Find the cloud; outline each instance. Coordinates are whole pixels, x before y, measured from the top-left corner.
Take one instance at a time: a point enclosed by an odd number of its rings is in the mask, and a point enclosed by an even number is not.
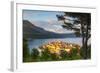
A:
[[[40,21],[36,22],[32,22],[33,24],[41,28],[42,28],[47,31],[58,33],[73,33],[75,31],[65,29],[61,26],[62,24],[61,23],[57,21],[58,22],[54,21],[49,21],[51,22],[44,21],[38,22]]]

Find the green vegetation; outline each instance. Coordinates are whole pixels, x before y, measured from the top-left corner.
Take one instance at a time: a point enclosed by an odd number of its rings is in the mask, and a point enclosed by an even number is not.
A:
[[[29,51],[28,44],[27,43],[27,39],[23,38],[23,62],[27,61],[26,62],[28,61],[30,56]]]
[[[62,61],[67,60],[65,61],[70,60],[75,60],[82,59],[82,58],[78,53],[77,55],[77,50],[75,49],[73,49],[71,53],[67,53],[66,51],[62,50],[60,54],[61,55],[57,55],[56,53],[51,54],[53,53],[51,53],[46,49],[40,53],[42,54],[40,55],[39,56],[39,51],[37,49],[33,49],[33,53],[32,51],[31,55],[32,53],[31,57],[32,59],[31,60],[32,62],[36,62],[49,61]],[[29,61],[28,60],[28,62],[29,62]]]
[[[89,45],[87,49],[87,59],[91,59],[91,45]],[[80,54],[82,57],[83,58],[84,58],[84,54],[85,52],[83,48],[81,48],[80,53]]]
[[[25,38],[23,41],[23,62],[35,62],[50,61],[62,61],[73,60],[77,60],[84,59],[84,54],[83,56],[84,52],[84,49],[83,51],[81,47],[80,51],[79,49],[74,47],[74,48],[71,49],[71,51],[67,51],[63,49],[65,48],[59,48],[62,49],[58,52],[60,53],[55,53],[57,52],[53,53],[48,49],[45,48],[45,50],[43,47],[39,48],[33,48],[31,53],[29,53],[29,49],[27,44],[27,40]],[[90,46],[88,46],[88,59],[91,58],[91,53]],[[51,49],[52,51],[52,46]],[[39,51],[40,50],[42,51]]]

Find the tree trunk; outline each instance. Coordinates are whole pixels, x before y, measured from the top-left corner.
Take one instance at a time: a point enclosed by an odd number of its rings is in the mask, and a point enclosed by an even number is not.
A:
[[[84,24],[82,22],[81,26],[82,34],[82,48],[83,58],[86,59],[87,59],[87,48],[86,50],[87,46],[87,42],[85,41],[87,41],[85,31]]]

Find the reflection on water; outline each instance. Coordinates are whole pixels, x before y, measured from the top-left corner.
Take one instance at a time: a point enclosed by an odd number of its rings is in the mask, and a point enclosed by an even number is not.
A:
[[[61,41],[70,43],[74,43],[80,45],[81,46],[82,45],[81,40],[82,42],[82,38],[80,37],[76,38],[58,38],[54,39],[56,38],[52,39],[37,39],[29,40],[28,42],[28,46],[30,50],[30,51],[34,48],[38,48],[40,46],[49,42],[56,41]]]

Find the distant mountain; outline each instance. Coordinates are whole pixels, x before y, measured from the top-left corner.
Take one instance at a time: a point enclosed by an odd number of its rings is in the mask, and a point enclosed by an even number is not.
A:
[[[44,29],[36,26],[27,20],[23,20],[23,28],[24,34],[34,34],[32,33],[37,34],[43,33],[43,34],[47,33]]]
[[[36,26],[34,25],[36,24],[32,24],[30,21],[26,20],[23,20],[23,37],[30,38],[35,38],[39,39],[43,38],[41,39],[48,38],[60,38],[71,37],[75,37],[75,35],[71,33],[72,34],[67,34],[63,33],[65,34],[60,34],[53,32],[48,31],[40,27]]]
[[[33,38],[41,36],[44,34],[48,34],[49,33],[42,28],[36,26],[27,20],[23,20],[23,35],[24,37]]]
[[[47,31],[56,33],[60,34],[64,34],[68,33],[66,34],[70,33],[74,33],[74,31],[73,30],[69,30],[65,28],[62,27],[62,25],[65,25],[61,22],[59,22],[55,20],[56,21],[53,20],[51,21],[32,21],[31,24],[32,22],[35,26],[45,29]]]

